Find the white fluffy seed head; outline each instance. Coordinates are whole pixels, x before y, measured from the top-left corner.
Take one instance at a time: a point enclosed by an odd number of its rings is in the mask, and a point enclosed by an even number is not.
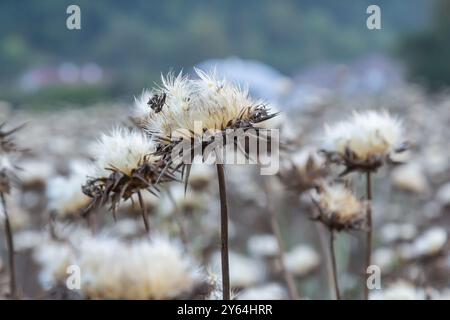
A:
[[[91,199],[82,193],[82,186],[85,182],[87,177],[91,175],[92,170],[93,170],[91,165],[86,163],[82,164],[80,163],[75,166],[73,166],[72,171],[69,176],[60,176],[50,179],[47,184],[47,188],[46,192],[49,203],[48,206],[50,210],[56,212],[59,217],[66,217],[66,216],[78,213],[90,203]]]
[[[42,287],[46,289],[50,289],[59,283],[63,283],[67,275],[67,267],[73,263],[75,256],[71,247],[67,243],[48,241],[36,248],[33,255],[34,260],[40,265],[39,280]]]
[[[285,255],[285,263],[288,270],[295,274],[299,276],[305,275],[314,269],[319,265],[320,261],[320,257],[316,251],[312,247],[305,245],[298,245]]]
[[[103,239],[99,238],[94,241],[84,242],[80,249],[81,253],[77,261],[84,273],[82,281],[82,291],[88,297],[102,299],[166,299],[175,298],[183,293],[191,291],[200,279],[196,266],[188,255],[182,251],[178,245],[164,237],[156,236],[150,242],[145,240],[136,240],[130,243],[126,243],[108,238]]]
[[[181,138],[202,135],[206,130],[213,132],[222,130],[233,124],[239,119],[248,119],[259,102],[251,100],[247,90],[223,79],[219,79],[214,72],[209,73],[196,69],[198,79],[190,79],[180,73],[176,76],[172,74],[162,78],[162,87],[153,93],[159,95],[166,94],[166,101],[159,113],[147,106],[148,115],[144,117],[145,127],[147,131],[158,136],[171,138],[176,137]],[[143,104],[149,97],[148,92],[144,92],[143,96],[137,101],[135,114],[139,114],[145,109]]]
[[[339,154],[343,156],[348,150],[355,154],[358,161],[367,161],[374,157],[384,158],[395,152],[395,151],[404,141],[404,132],[402,123],[398,118],[391,116],[387,111],[379,112],[371,110],[362,112],[354,112],[352,118],[348,120],[340,122],[332,126],[326,125],[323,141],[324,145],[323,147],[325,151]]]
[[[319,192],[313,191],[312,196],[318,204],[323,214],[327,215],[327,218],[335,220],[339,224],[345,225],[362,218],[364,206],[349,189],[342,184],[335,184],[321,183]]]
[[[116,128],[109,134],[103,134],[100,138],[97,143],[95,159],[96,171],[96,177],[107,177],[112,172],[107,169],[113,169],[129,175],[133,169],[137,168],[146,160],[149,162],[156,160],[156,157],[149,155],[155,151],[155,145],[152,140],[140,132],[133,130],[129,130],[121,128]]]

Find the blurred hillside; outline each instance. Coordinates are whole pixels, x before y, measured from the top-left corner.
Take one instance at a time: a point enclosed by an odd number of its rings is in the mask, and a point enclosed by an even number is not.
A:
[[[43,105],[62,101],[80,104],[86,104],[101,100],[122,97],[128,100],[159,77],[160,72],[190,68],[209,58],[223,58],[233,56],[261,61],[291,77],[304,67],[324,61],[346,62],[367,54],[397,52],[404,35],[413,35],[426,29],[430,21],[435,1],[411,0],[406,5],[404,1],[331,1],[327,0],[239,1],[201,1],[146,1],[140,0],[126,1],[55,1],[19,1],[8,0],[0,2],[0,63],[2,71],[0,75],[0,98],[11,102],[15,105]],[[366,28],[366,7],[375,2],[382,7],[382,31],[371,31]],[[82,29],[73,31],[66,29],[66,7],[71,4],[78,4],[81,9]]]

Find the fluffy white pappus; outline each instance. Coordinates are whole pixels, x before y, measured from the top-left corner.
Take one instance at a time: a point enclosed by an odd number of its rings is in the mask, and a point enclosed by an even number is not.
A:
[[[311,195],[320,208],[322,213],[325,214],[327,219],[333,220],[339,224],[345,225],[362,217],[364,210],[364,206],[351,191],[342,184],[338,183],[333,184],[323,183],[320,186],[320,191],[312,190]]]
[[[298,276],[303,276],[307,274],[313,270],[319,265],[320,261],[320,257],[318,253],[314,249],[309,246],[305,245],[299,245],[295,247],[285,255],[285,263],[288,270],[294,274]]]
[[[247,120],[251,115],[257,105],[262,103],[259,101],[255,101],[250,97],[248,87],[243,88],[238,85],[223,79],[219,79],[214,71],[209,74],[202,70],[196,69],[196,73],[200,79],[193,80],[194,86],[198,96],[198,102],[194,104],[195,110],[193,113],[193,120],[202,122],[203,127],[211,131],[224,129],[231,124],[235,123],[239,119]]]
[[[150,108],[148,104],[149,101],[154,94],[151,90],[145,89],[144,89],[139,97],[134,97],[134,102],[133,106],[131,110],[131,114],[132,118],[137,120],[140,123],[144,123],[149,115],[150,113]]]
[[[164,93],[166,98],[164,106],[157,112],[147,107],[149,114],[146,119],[146,130],[155,135],[169,138],[176,137],[180,138],[201,136],[205,130],[212,132],[223,130],[230,126],[240,119],[248,120],[255,108],[261,102],[253,101],[249,95],[248,90],[223,79],[218,79],[214,72],[207,73],[199,69],[195,69],[199,79],[190,79],[180,73],[176,76],[172,74],[162,78],[162,87],[155,93],[162,97]],[[142,102],[146,99],[140,98],[140,106],[135,109],[143,110]]]
[[[384,158],[395,152],[404,142],[404,131],[402,122],[396,117],[391,116],[387,111],[380,112],[372,110],[361,112],[354,112],[352,118],[338,123],[332,126],[326,125],[323,140],[323,149],[328,152],[336,153],[340,155],[344,156],[348,150],[355,154],[358,161],[367,161],[374,157]]]
[[[77,259],[77,263],[83,271],[81,287],[82,292],[86,297],[94,299],[169,299],[178,297],[182,294],[191,292],[199,282],[201,278],[198,268],[189,255],[182,250],[180,246],[164,237],[155,235],[151,240],[136,240],[128,243],[109,238],[96,238],[89,241],[83,241],[80,248],[80,253]]]
[[[72,248],[68,244],[63,242],[48,241],[35,248],[33,255],[34,260],[40,265],[40,271],[38,277],[40,283],[43,288],[48,290],[57,285],[64,282],[67,276],[67,269],[73,262],[75,258],[75,254]]]
[[[130,130],[122,128],[116,128],[109,134],[103,134],[98,141],[97,144],[95,159],[96,173],[96,177],[106,177],[110,175],[112,169],[128,175],[131,174],[132,170],[137,169],[145,160],[149,162],[155,161],[157,157],[151,155],[155,150],[155,145],[153,141],[144,134],[135,130]]]
[[[84,208],[88,205],[92,198],[87,197],[82,191],[82,186],[85,182],[87,177],[91,175],[93,169],[91,165],[85,162],[83,167],[81,163],[73,166],[71,173],[67,176],[60,176],[50,179],[47,184],[47,188],[46,192],[48,200],[48,208],[62,218],[72,215],[76,215]]]

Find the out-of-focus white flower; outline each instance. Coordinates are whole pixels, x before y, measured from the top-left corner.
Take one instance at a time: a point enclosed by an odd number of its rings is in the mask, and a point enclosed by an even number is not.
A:
[[[448,237],[445,229],[441,227],[434,227],[429,229],[422,234],[418,237],[410,244],[405,244],[399,247],[399,252],[401,257],[406,260],[415,259],[423,257],[436,255],[442,251],[447,242]]]
[[[393,117],[387,112],[379,112],[372,110],[361,112],[354,112],[352,118],[346,121],[340,122],[332,126],[326,125],[323,140],[323,149],[328,153],[334,154],[344,159],[351,158],[353,162],[367,164],[377,162],[389,157],[397,151],[404,143],[404,132],[402,122],[397,118]]]
[[[395,251],[389,248],[377,248],[372,254],[372,264],[379,266],[381,268],[382,272],[389,272],[395,265],[397,261],[398,257]]]
[[[67,216],[79,214],[81,210],[87,206],[90,203],[91,199],[82,192],[82,186],[85,182],[92,169],[87,163],[84,167],[77,165],[68,176],[61,176],[55,177],[49,180],[47,186],[47,195],[49,202],[48,206],[51,211],[56,212],[58,216],[62,218]]]
[[[200,282],[200,275],[196,266],[188,254],[182,251],[180,247],[166,238],[159,236],[154,236],[151,241],[143,240],[137,240],[127,243],[108,238],[100,238],[90,241],[84,241],[80,248],[80,252],[76,262],[83,271],[82,284],[82,291],[85,296],[96,299],[166,299],[175,298],[184,293],[189,293]]]
[[[392,172],[391,176],[393,184],[398,188],[406,191],[418,193],[426,193],[429,189],[429,185],[426,177],[421,167],[416,163],[410,163],[401,166],[397,168]]]
[[[265,269],[263,264],[261,261],[255,260],[232,251],[229,254],[230,282],[231,288],[245,288],[260,283],[264,279],[265,275]],[[211,259],[211,265],[218,275],[221,275],[221,271],[219,267],[220,253],[216,252]]]
[[[276,283],[271,283],[257,287],[249,288],[245,289],[238,294],[237,297],[238,300],[280,300],[287,299],[287,294],[285,289],[280,284]]]
[[[100,138],[97,144],[97,152],[95,156],[96,174],[97,177],[106,177],[110,175],[111,171],[110,169],[114,169],[125,174],[130,175],[132,170],[138,168],[143,162],[145,157],[151,157],[146,160],[151,162],[153,157],[149,155],[155,151],[155,146],[151,139],[147,138],[143,133],[136,131],[132,131],[121,128],[116,128],[109,134],[103,134]]]
[[[415,225],[408,223],[401,224],[393,223],[386,223],[380,230],[380,238],[383,242],[390,243],[388,242],[405,241],[412,240],[417,234],[417,228]]]
[[[259,257],[272,257],[277,255],[278,249],[278,244],[275,236],[268,234],[264,234],[258,235],[253,236],[248,240],[247,245],[248,251],[253,255]]]
[[[318,254],[314,249],[309,246],[305,245],[299,245],[295,247],[285,255],[285,262],[287,269],[291,272],[296,275],[301,276],[305,275],[316,268],[320,262],[320,258]]]
[[[445,229],[441,227],[433,227],[425,232],[415,240],[413,244],[414,250],[416,254],[420,256],[437,254],[441,251],[447,242],[447,233]]]
[[[321,183],[317,191],[313,189],[312,197],[317,204],[320,210],[319,220],[323,222],[330,227],[338,230],[356,227],[359,227],[364,217],[364,206],[349,189],[342,184],[336,183],[335,184]]]
[[[43,288],[50,289],[59,283],[64,282],[67,276],[67,269],[73,262],[75,258],[75,255],[72,248],[66,243],[60,242],[50,241],[42,244],[36,248],[33,256],[35,260],[41,267],[39,275],[39,281]]]
[[[51,177],[54,172],[54,166],[51,162],[47,161],[39,160],[35,160],[29,159],[31,160],[21,161],[18,166],[23,169],[17,171],[17,175],[22,183],[26,185],[31,185],[39,183],[40,184],[45,184],[50,177]]]
[[[439,203],[443,206],[446,206],[450,205],[450,182],[445,184],[439,188],[436,194],[436,198]]]
[[[372,300],[424,300],[426,296],[424,290],[414,287],[411,283],[401,280],[398,281],[389,285],[386,289],[376,290],[371,290],[369,297]]]

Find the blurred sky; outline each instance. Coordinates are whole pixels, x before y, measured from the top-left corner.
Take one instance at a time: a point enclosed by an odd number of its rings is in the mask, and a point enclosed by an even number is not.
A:
[[[0,4],[0,98],[21,104],[26,95],[33,94],[34,101],[70,98],[78,99],[80,103],[89,102],[92,97],[112,97],[137,93],[157,79],[160,74],[172,70],[188,69],[210,58],[225,58],[233,56],[261,61],[289,76],[293,76],[306,67],[326,61],[346,62],[374,52],[396,56],[402,39],[415,32],[428,29],[436,0],[388,0],[384,1],[366,0],[291,0],[271,1],[267,0],[229,1],[212,0],[128,1],[116,0],[80,1],[52,0],[40,1],[26,0],[22,1],[4,0]],[[382,30],[368,30],[366,26],[366,9],[371,3],[381,6]],[[71,4],[77,4],[81,9],[81,30],[67,30],[66,25],[66,8]]]

